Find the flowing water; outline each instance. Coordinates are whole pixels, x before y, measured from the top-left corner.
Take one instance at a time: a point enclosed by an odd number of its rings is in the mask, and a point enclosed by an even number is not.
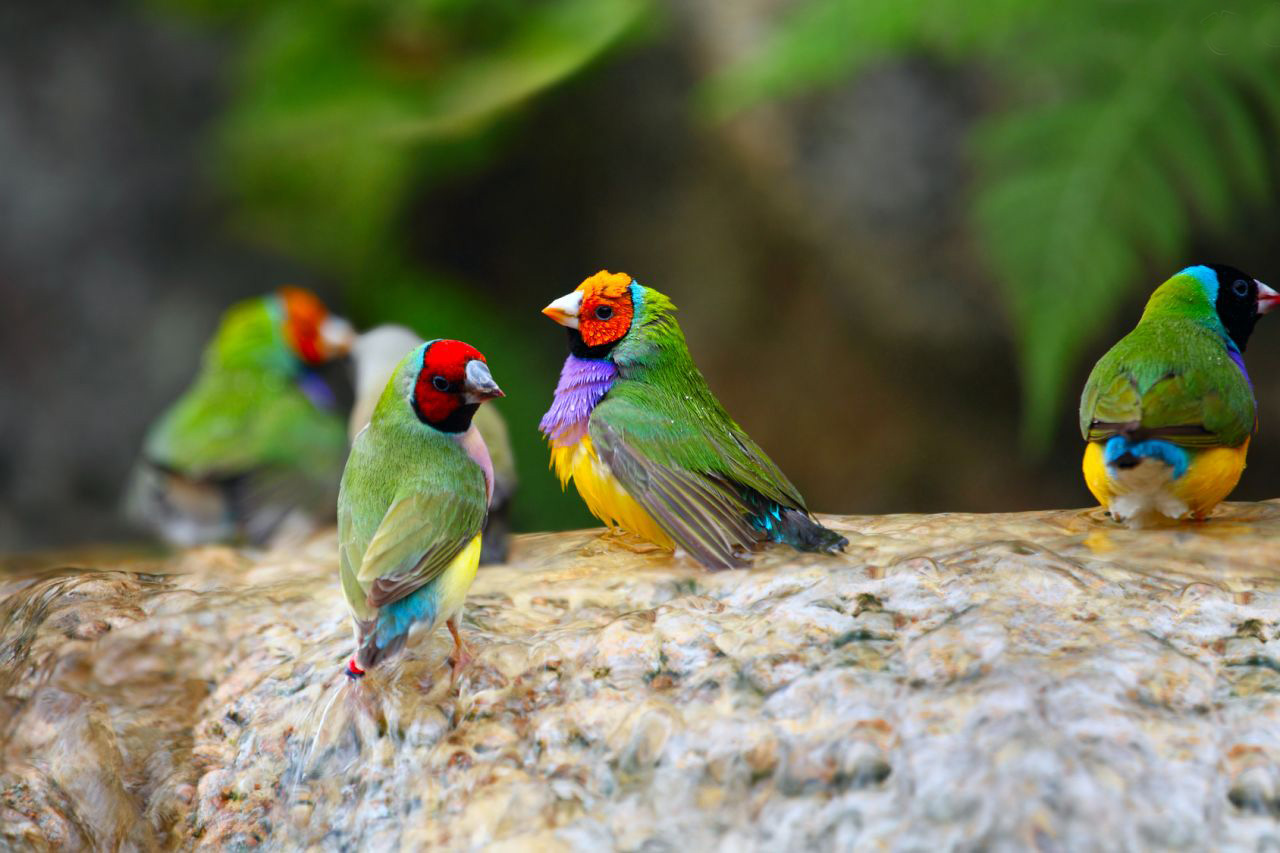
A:
[[[340,673],[352,643],[337,587],[332,533],[295,548],[264,553],[205,547],[166,558],[113,552],[12,560],[0,572],[0,846],[24,849],[295,848],[347,850],[496,845],[510,849],[749,849],[816,848],[1280,849],[1280,503],[1229,505],[1207,524],[1135,533],[1088,512],[830,518],[852,542],[845,557],[832,560],[771,549],[750,570],[709,573],[629,541],[591,531],[518,537],[511,565],[480,570],[463,625],[476,659],[455,685],[450,681],[448,633],[416,638],[396,664],[352,684]]]

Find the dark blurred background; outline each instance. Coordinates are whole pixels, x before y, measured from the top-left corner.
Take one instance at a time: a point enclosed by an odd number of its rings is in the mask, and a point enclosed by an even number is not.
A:
[[[504,387],[523,480],[515,518],[523,530],[590,524],[575,494],[560,495],[536,429],[564,357],[564,336],[537,311],[599,268],[627,272],[674,298],[694,356],[728,409],[786,470],[818,511],[853,513],[1086,506],[1074,409],[1090,364],[1134,322],[1150,289],[1188,262],[1223,261],[1280,280],[1280,3],[1008,0],[986,4],[889,0],[167,0],[153,3],[11,0],[0,6],[0,546],[10,550],[130,536],[116,508],[146,424],[185,387],[223,307],[288,281],[312,287],[361,326],[390,320],[476,343]],[[1280,328],[1262,323],[1248,354],[1263,424],[1237,498],[1273,498],[1280,465]]]

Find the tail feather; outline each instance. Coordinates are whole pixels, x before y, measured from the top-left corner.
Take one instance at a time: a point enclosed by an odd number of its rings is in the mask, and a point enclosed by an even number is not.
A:
[[[403,633],[393,636],[384,645],[378,646],[379,633],[376,627],[363,636],[353,658],[360,670],[366,671],[374,667],[382,660],[396,655],[404,646],[408,637],[408,632]]]
[[[233,475],[192,477],[162,463],[144,459],[137,463],[126,491],[124,508],[127,516],[137,524],[148,529],[172,545],[184,547],[215,542],[245,541],[257,546],[267,546],[290,520],[309,531],[325,521],[331,521],[337,494],[337,475],[330,484],[291,468],[268,466]]]
[[[822,525],[805,513],[794,509],[785,509],[780,514],[772,532],[775,540],[789,545],[799,550],[808,552],[835,553],[842,551],[848,543],[847,538]]]
[[[751,525],[765,533],[772,541],[786,544],[798,550],[809,552],[834,553],[841,551],[849,543],[845,537],[825,527],[812,518],[805,510],[782,506],[755,492],[750,492],[747,497],[748,506],[755,510],[757,514],[750,518]]]
[[[217,541],[234,541],[238,534],[227,483],[217,481],[193,481],[168,468],[140,459],[132,473],[125,493],[124,510],[128,519],[174,546],[185,547]]]

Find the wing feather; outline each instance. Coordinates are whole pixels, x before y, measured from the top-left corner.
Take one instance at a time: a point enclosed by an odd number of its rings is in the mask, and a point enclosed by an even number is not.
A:
[[[1109,351],[1095,366],[1082,395],[1080,417],[1081,433],[1088,441],[1103,441],[1120,434],[1134,439],[1159,438],[1184,447],[1238,446],[1251,434],[1256,416],[1252,391],[1242,370],[1229,356],[1225,343],[1212,332],[1197,324],[1144,322]]]
[[[654,413],[616,402],[599,406],[591,419],[590,432],[593,446],[629,494],[646,510],[678,546],[705,565],[719,569],[744,565],[743,554],[767,537],[751,526],[746,520],[751,511],[743,498],[743,485],[708,466],[684,467],[671,444],[690,438],[688,430],[671,429],[669,424],[656,424]],[[624,423],[640,429],[626,429]]]
[[[360,559],[355,578],[366,591],[368,607],[382,607],[413,593],[439,576],[470,541],[480,532],[485,516],[484,500],[478,495],[461,497],[458,490],[434,490],[427,492],[420,491],[400,498],[389,507]]]

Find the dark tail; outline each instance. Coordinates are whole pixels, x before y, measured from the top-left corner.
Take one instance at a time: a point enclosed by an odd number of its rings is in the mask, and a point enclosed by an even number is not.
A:
[[[361,641],[350,661],[346,671],[349,677],[356,678],[375,666],[382,660],[395,655],[404,647],[408,634],[407,632],[394,637],[380,648],[377,643],[378,635],[376,620],[369,623],[369,631],[365,632],[365,623],[361,624]]]
[[[792,509],[783,509],[780,514],[772,531],[776,541],[782,542],[802,551],[826,553],[836,553],[842,551],[849,542],[845,537],[822,525],[803,512]]]

